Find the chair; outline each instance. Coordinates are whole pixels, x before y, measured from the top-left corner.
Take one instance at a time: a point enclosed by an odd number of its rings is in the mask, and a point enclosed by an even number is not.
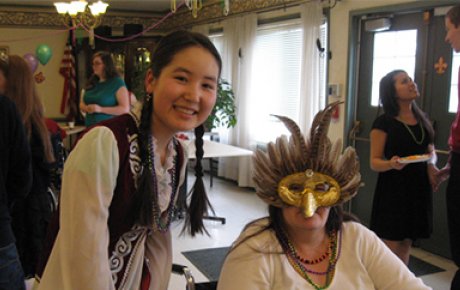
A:
[[[196,283],[190,270],[187,266],[177,264],[173,264],[172,267],[172,273],[182,275],[185,277],[186,283],[186,290],[216,290],[217,288],[217,281]]]

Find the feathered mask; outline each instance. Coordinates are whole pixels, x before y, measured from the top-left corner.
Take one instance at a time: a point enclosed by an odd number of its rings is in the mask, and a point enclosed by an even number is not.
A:
[[[327,135],[333,109],[340,104],[336,102],[327,106],[324,110],[317,113],[311,126],[309,138],[304,137],[296,123],[287,117],[277,116],[289,130],[291,134],[289,141],[285,135],[277,138],[275,143],[270,142],[267,147],[267,152],[257,151],[254,157],[255,170],[254,179],[258,196],[267,203],[277,207],[294,206],[301,208],[305,217],[311,217],[319,206],[332,206],[346,202],[356,195],[360,186],[361,176],[359,170],[359,162],[355,150],[348,146],[341,155],[342,145],[341,139],[332,145]]]

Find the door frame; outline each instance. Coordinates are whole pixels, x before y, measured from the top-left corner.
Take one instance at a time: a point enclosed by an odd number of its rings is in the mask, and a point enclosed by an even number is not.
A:
[[[429,1],[411,3],[405,3],[350,11],[350,19],[349,26],[348,53],[347,86],[347,100],[345,109],[346,111],[344,122],[344,126],[343,139],[346,146],[354,146],[354,139],[351,138],[351,132],[357,119],[358,80],[359,72],[360,39],[361,31],[361,22],[364,15],[386,15],[390,13],[421,12],[435,7],[452,6],[458,4],[458,0],[431,0]]]
[[[349,40],[347,84],[347,93],[348,97],[346,109],[344,136],[345,144],[355,147],[359,150],[360,144],[355,141],[364,142],[370,142],[366,137],[361,137],[355,138],[354,125],[358,119],[358,84],[360,72],[360,57],[362,46],[361,32],[362,23],[366,18],[373,17],[383,17],[390,14],[419,13],[437,8],[452,6],[459,1],[446,0],[442,1],[428,1],[421,3],[415,3],[395,5],[355,11],[350,11]],[[445,208],[445,200],[442,195],[437,200],[433,194],[433,233],[431,237],[420,242],[419,246],[428,251],[446,257],[450,257],[447,240],[443,239],[442,245],[438,243],[440,237],[447,233],[445,218],[445,213],[441,217],[435,214],[436,208],[441,209]],[[424,56],[422,61],[427,62],[426,65],[430,65],[431,58]],[[425,95],[427,92],[426,83],[421,84]],[[442,154],[440,164],[444,164],[446,156]],[[427,76],[419,76],[420,81],[425,82]],[[429,53],[426,46],[425,49],[424,55]],[[431,33],[431,29],[427,27],[427,33]],[[443,41],[445,37],[439,37],[439,41]],[[447,144],[447,137],[443,137],[444,140]],[[432,100],[420,100],[426,102]],[[441,189],[440,192],[446,191]],[[420,97],[427,97],[423,95]],[[431,106],[431,103],[427,105]]]

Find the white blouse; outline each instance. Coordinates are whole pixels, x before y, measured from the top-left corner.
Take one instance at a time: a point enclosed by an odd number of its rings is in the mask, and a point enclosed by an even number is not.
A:
[[[353,289],[366,290],[423,290],[431,288],[424,285],[421,279],[416,277],[388,248],[374,233],[360,224],[353,222],[345,222],[342,229],[342,246],[334,277],[328,289],[335,290]],[[282,290],[296,290],[315,289],[293,268],[284,254],[279,254],[282,250],[273,231],[264,231],[263,233],[249,239],[228,254],[219,277],[218,290],[229,290],[240,289],[263,290],[273,289]],[[249,228],[239,237],[242,238],[249,233],[253,232],[263,224],[267,223],[266,219],[260,223]]]

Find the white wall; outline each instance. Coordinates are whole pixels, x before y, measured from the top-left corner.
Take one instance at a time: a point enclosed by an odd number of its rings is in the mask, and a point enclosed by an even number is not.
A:
[[[41,72],[45,75],[45,81],[37,85],[37,89],[39,94],[42,99],[45,109],[45,115],[48,117],[61,117],[60,108],[64,79],[59,73],[59,69],[68,35],[67,31],[40,29],[5,28],[0,28],[0,46],[9,46],[9,54],[15,54],[21,56],[27,53],[31,53],[35,54],[36,47],[40,44],[46,44],[52,49],[52,57],[46,65],[39,64],[37,69],[34,74]]]

